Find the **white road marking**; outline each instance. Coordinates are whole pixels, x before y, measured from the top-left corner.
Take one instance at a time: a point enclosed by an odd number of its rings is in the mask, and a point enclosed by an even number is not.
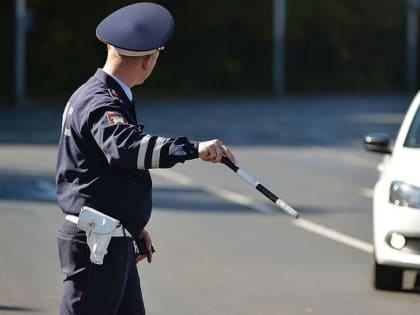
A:
[[[361,195],[368,198],[373,198],[373,189],[371,188],[362,188],[360,191]]]
[[[329,228],[305,219],[300,218],[300,219],[291,221],[295,226],[324,237],[346,245],[368,253],[373,253],[373,247],[371,244]],[[250,208],[258,212],[265,213],[274,213],[278,211],[276,209],[254,201],[250,198],[241,194],[212,186],[208,185],[204,185],[200,188],[218,197]],[[193,179],[187,176],[171,170],[166,170],[155,172],[153,174],[163,177],[184,186],[198,186],[194,183]]]
[[[277,211],[273,208],[265,205],[254,201],[250,198],[241,194],[223,189],[214,186],[208,185],[202,185],[200,188],[222,199],[248,207],[256,211],[264,213],[273,213]],[[161,172],[152,173],[175,182],[181,185],[188,186],[197,186],[191,178],[179,173],[172,170],[165,170]]]
[[[347,163],[351,165],[368,169],[375,170],[377,169],[378,162],[374,160],[368,159],[356,154],[348,152],[337,152],[336,155],[342,160]]]
[[[265,205],[261,203],[255,202],[250,198],[241,194],[233,192],[223,189],[209,186],[205,186],[203,189],[219,197],[228,201],[242,205],[250,208],[259,212],[268,214],[277,212],[273,208]]]
[[[305,219],[300,219],[292,223],[297,226],[306,230],[317,234],[338,242],[360,250],[364,251],[368,253],[373,253],[373,246],[368,243],[347,235],[332,229],[323,226]]]
[[[172,170],[153,170],[153,174],[158,176],[163,177],[184,186],[194,186],[194,182],[191,178],[180,173],[176,172]]]
[[[364,114],[354,114],[349,116],[348,119],[355,122],[359,123],[361,122],[371,124],[391,124],[400,125],[403,120],[404,116],[404,113],[366,113]]]

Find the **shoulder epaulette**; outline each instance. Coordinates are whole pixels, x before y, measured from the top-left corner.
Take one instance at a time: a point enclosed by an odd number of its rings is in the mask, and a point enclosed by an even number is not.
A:
[[[113,99],[122,103],[123,103],[123,101],[119,95],[114,89],[110,88],[107,89],[107,90],[109,94]]]

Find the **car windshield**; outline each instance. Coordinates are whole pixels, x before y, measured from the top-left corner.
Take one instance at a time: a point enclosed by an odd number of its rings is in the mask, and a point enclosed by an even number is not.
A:
[[[420,146],[420,107],[419,107],[413,121],[411,125],[405,141],[404,146],[409,147],[415,147],[419,148]]]

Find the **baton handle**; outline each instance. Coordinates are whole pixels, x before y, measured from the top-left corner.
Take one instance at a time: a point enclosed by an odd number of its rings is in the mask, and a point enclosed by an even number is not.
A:
[[[228,157],[224,156],[222,156],[221,162],[227,166],[235,172],[240,168],[236,166]]]

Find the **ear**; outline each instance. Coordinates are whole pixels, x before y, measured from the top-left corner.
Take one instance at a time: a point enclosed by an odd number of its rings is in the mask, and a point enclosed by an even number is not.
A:
[[[159,55],[159,52],[155,52],[155,53],[148,55],[144,56],[143,61],[143,69],[147,71],[150,70],[152,70],[154,68]]]
[[[143,61],[143,68],[144,70],[148,70],[153,69],[157,60],[158,54],[159,53],[155,53],[148,55],[144,56]]]
[[[151,59],[150,56],[152,55],[148,55],[143,57],[142,66],[143,69],[146,70],[149,68],[150,60]]]

